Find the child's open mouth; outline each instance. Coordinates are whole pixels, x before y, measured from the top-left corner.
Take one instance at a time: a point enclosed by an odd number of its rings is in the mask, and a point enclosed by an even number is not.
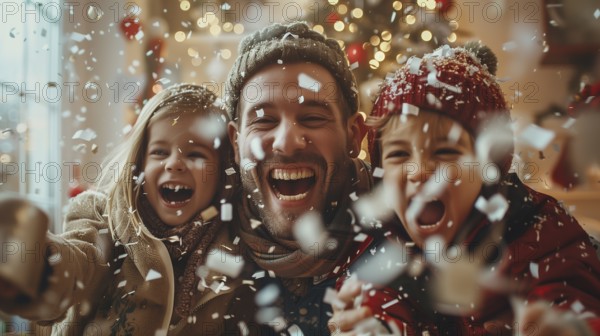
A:
[[[277,198],[284,201],[297,201],[306,198],[309,192],[316,182],[315,174],[314,170],[307,168],[276,168],[271,170],[269,176],[269,182]]]
[[[174,205],[180,205],[189,202],[194,192],[194,191],[191,187],[179,184],[165,183],[160,188],[160,194],[162,198],[167,204]]]
[[[432,228],[436,226],[444,216],[445,212],[445,206],[442,201],[437,200],[433,200],[425,203],[422,210],[417,218],[417,221],[420,226],[424,228]]]

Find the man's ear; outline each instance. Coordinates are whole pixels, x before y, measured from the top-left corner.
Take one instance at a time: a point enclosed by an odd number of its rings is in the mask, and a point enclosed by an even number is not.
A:
[[[238,130],[238,126],[236,122],[232,121],[230,121],[227,128],[228,134],[229,139],[231,144],[234,151],[234,158],[235,161],[239,166],[240,162],[239,156],[240,157],[238,141],[239,134]]]
[[[359,154],[361,149],[361,144],[367,132],[367,126],[365,125],[365,121],[361,113],[356,113],[348,118],[348,140],[347,142],[349,154],[352,158],[356,158]]]

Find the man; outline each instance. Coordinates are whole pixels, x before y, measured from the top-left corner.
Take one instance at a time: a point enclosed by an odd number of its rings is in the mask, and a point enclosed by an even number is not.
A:
[[[293,23],[288,25],[274,24],[246,37],[241,43],[238,57],[230,72],[226,85],[226,104],[232,120],[228,130],[240,171],[244,194],[241,200],[239,234],[250,258],[268,275],[258,281],[264,285],[271,282],[278,284],[280,298],[279,307],[282,311],[285,324],[272,323],[275,329],[288,328],[295,324],[306,334],[317,335],[328,334],[329,305],[322,303],[325,289],[332,286],[348,258],[357,249],[353,241],[351,201],[371,187],[369,170],[366,164],[356,158],[360,151],[360,144],[364,134],[364,119],[357,113],[358,105],[356,82],[348,66],[347,60],[337,41],[326,38],[303,23]],[[261,322],[268,322],[279,316],[259,313]],[[266,312],[265,303],[258,300],[257,304]]]

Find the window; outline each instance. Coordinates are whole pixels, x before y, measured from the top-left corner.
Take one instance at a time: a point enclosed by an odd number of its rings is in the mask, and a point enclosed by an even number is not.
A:
[[[42,3],[29,1],[2,2],[2,10],[0,42],[3,51],[0,55],[0,131],[0,192],[11,192],[16,193],[34,202],[48,213],[56,229],[61,222],[61,196],[62,182],[59,145],[60,123],[60,93],[55,83],[59,82],[59,58],[62,50],[59,43],[60,29],[59,12],[53,14],[53,10],[59,11],[59,5],[54,0]]]

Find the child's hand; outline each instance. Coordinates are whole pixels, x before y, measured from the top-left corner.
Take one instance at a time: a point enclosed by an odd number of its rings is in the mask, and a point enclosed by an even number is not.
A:
[[[538,335],[575,336],[590,336],[594,335],[587,325],[584,320],[579,319],[571,312],[560,311],[550,306],[547,302],[540,301],[529,305],[523,306],[517,310],[517,323],[518,331],[517,335],[529,335],[533,334]]]
[[[369,307],[354,307],[353,304],[354,300],[361,295],[361,283],[353,279],[348,279],[342,286],[338,294],[338,299],[345,304],[344,310],[333,305],[334,314],[328,322],[328,326],[333,335],[355,335],[354,328],[359,324],[373,315]]]

